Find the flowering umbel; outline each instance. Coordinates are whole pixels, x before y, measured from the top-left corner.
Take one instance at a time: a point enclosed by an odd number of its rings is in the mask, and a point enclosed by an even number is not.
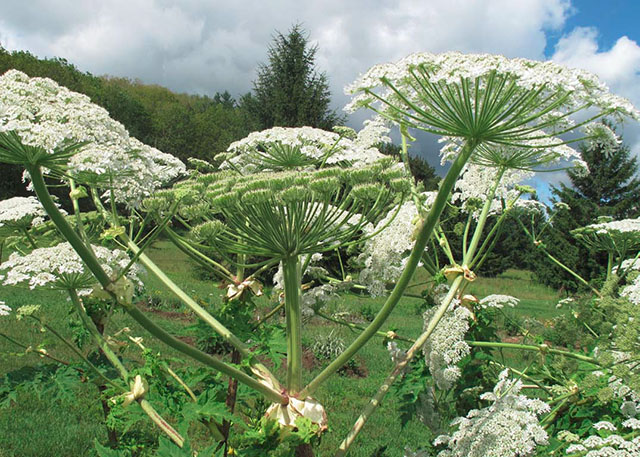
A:
[[[537,416],[550,410],[549,405],[538,399],[531,399],[519,393],[522,388],[522,381],[509,379],[507,369],[499,375],[499,380],[492,392],[484,393],[481,398],[491,402],[490,406],[479,410],[472,410],[466,416],[455,419],[451,425],[458,425],[458,430],[450,435],[441,435],[435,441],[435,445],[444,444],[448,447],[439,453],[437,457],[503,457],[507,456],[520,457],[532,455],[538,445],[547,444],[547,434],[538,421]]]
[[[85,95],[74,92],[47,78],[31,78],[18,70],[11,70],[0,76],[0,162],[44,167],[102,189],[110,188],[118,202],[135,207],[156,189],[184,173],[185,167],[180,160],[142,143],[129,135],[124,126],[110,117],[105,109],[95,104]]]

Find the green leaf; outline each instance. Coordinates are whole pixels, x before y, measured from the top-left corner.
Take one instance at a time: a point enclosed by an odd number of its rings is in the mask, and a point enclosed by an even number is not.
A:
[[[130,457],[131,455],[128,450],[116,450],[102,446],[97,439],[94,439],[94,447],[97,453],[98,457]]]
[[[164,437],[160,437],[159,444],[155,457],[193,457],[194,454],[188,442],[185,442],[182,448],[178,447],[178,446],[168,439]]]
[[[206,399],[205,401],[200,401],[197,403],[188,403],[184,405],[181,412],[186,421],[190,422],[204,418],[218,422],[225,420],[232,422],[241,422],[230,412],[228,410],[224,402],[216,400],[214,397],[209,397],[205,395]]]

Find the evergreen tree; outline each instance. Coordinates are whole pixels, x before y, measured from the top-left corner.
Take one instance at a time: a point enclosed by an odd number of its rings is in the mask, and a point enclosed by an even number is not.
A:
[[[409,161],[411,172],[417,182],[422,183],[425,191],[432,191],[437,190],[441,178],[437,174],[435,168],[431,166],[428,162],[419,155],[409,153]],[[377,146],[382,154],[388,155],[396,157],[400,157],[402,147],[391,143],[382,143]]]
[[[254,93],[244,98],[243,102],[255,119],[260,129],[265,129],[277,126],[293,127],[310,126],[329,130],[335,125],[341,123],[342,119],[330,106],[331,99],[327,76],[315,69],[315,58],[318,46],[310,46],[308,37],[300,25],[294,25],[286,36],[278,32],[268,50],[268,63],[259,66],[257,79],[254,83]]]
[[[581,145],[580,152],[589,169],[589,174],[582,174],[574,170],[568,170],[570,185],[562,184],[552,187],[553,201],[565,203],[571,208],[567,211],[561,211],[554,217],[553,229],[544,241],[552,253],[564,263],[586,279],[602,278],[607,260],[603,252],[598,254],[590,252],[571,236],[570,231],[576,228],[595,223],[599,216],[610,216],[615,219],[634,218],[640,216],[640,180],[637,175],[638,171],[637,157],[631,156],[629,147],[623,144],[613,147],[605,147],[596,143],[588,142]],[[548,285],[573,289],[577,288],[578,284],[569,274],[541,257],[538,261],[539,279]]]

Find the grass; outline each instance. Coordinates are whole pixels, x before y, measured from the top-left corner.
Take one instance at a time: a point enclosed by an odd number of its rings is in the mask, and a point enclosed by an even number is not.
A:
[[[494,278],[486,278],[480,277],[469,285],[468,291],[480,299],[491,294],[501,294],[512,295],[520,300],[518,306],[509,311],[516,315],[533,317],[540,319],[550,319],[562,313],[555,305],[562,298],[556,290],[535,282],[532,272],[521,270],[510,269]]]
[[[36,392],[19,392],[16,404],[0,410],[0,457],[84,456],[93,454],[93,439],[105,444],[106,433],[95,386],[82,384],[76,393],[59,398],[49,394],[38,396]],[[365,364],[368,375],[360,379],[335,374],[315,395],[329,413],[330,430],[324,434],[317,452],[317,456],[332,455],[364,406],[376,391],[393,366],[380,338],[373,338],[356,357],[356,362]],[[390,394],[368,423],[349,453],[350,457],[401,457],[405,446],[415,449],[428,443],[431,436],[427,428],[415,419],[403,427],[399,419],[398,404]],[[526,272],[509,271],[497,278],[480,278],[470,286],[470,292],[480,297],[493,293],[511,294],[523,300],[516,313],[546,318],[554,316],[557,293],[534,283]],[[148,254],[175,281],[195,297],[204,301],[217,299],[223,292],[210,281],[203,280],[187,258],[166,241],[159,241]],[[72,334],[67,324],[69,305],[62,294],[50,291],[35,291],[14,287],[3,287],[0,291],[0,298],[14,309],[25,304],[41,304],[48,323],[70,338]],[[49,352],[65,359],[74,360],[73,354],[50,335],[41,332],[29,322],[0,321],[0,330],[28,344],[44,344]],[[381,331],[393,329],[404,335],[415,337],[422,331],[422,318],[417,310],[420,300],[412,298],[402,300]],[[0,344],[0,374],[9,373],[15,374],[29,367],[42,370],[49,362],[32,354],[16,356],[21,350],[3,340]],[[377,312],[384,300],[348,293],[330,305],[331,311],[345,311],[356,314],[365,307]],[[333,331],[348,343],[357,335],[346,328],[315,320],[304,327],[304,340],[311,343],[315,336]],[[149,279],[147,292],[160,302],[163,310],[182,313],[185,309],[155,280]],[[135,336],[146,334],[125,315],[116,314],[108,326],[110,334],[128,325]],[[173,333],[180,333],[186,324],[183,320],[155,316],[156,320]],[[168,356],[179,356],[173,351],[145,337],[145,343]],[[309,381],[323,367],[317,366],[305,375]],[[265,296],[260,302],[261,306],[274,306]]]

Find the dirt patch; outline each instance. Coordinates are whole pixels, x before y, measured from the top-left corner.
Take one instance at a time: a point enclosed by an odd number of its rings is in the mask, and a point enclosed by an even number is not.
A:
[[[338,373],[343,376],[354,378],[366,378],[368,375],[368,369],[364,360],[364,359],[357,357],[350,361],[338,370]]]
[[[194,337],[190,336],[176,336],[176,338],[185,343],[190,345],[191,346],[196,347],[196,340]]]
[[[145,303],[139,303],[138,306],[139,309],[144,312],[148,312],[154,315],[162,318],[168,320],[177,320],[190,323],[195,320],[190,315],[180,312],[172,311],[168,311],[151,307],[150,307]]]
[[[314,369],[320,365],[320,362],[315,355],[311,349],[307,348],[303,350],[302,359],[302,364],[305,369],[310,371]]]
[[[501,338],[501,341],[507,343],[513,343],[518,344],[522,343],[523,339],[523,336],[519,335],[515,336],[505,336]]]

